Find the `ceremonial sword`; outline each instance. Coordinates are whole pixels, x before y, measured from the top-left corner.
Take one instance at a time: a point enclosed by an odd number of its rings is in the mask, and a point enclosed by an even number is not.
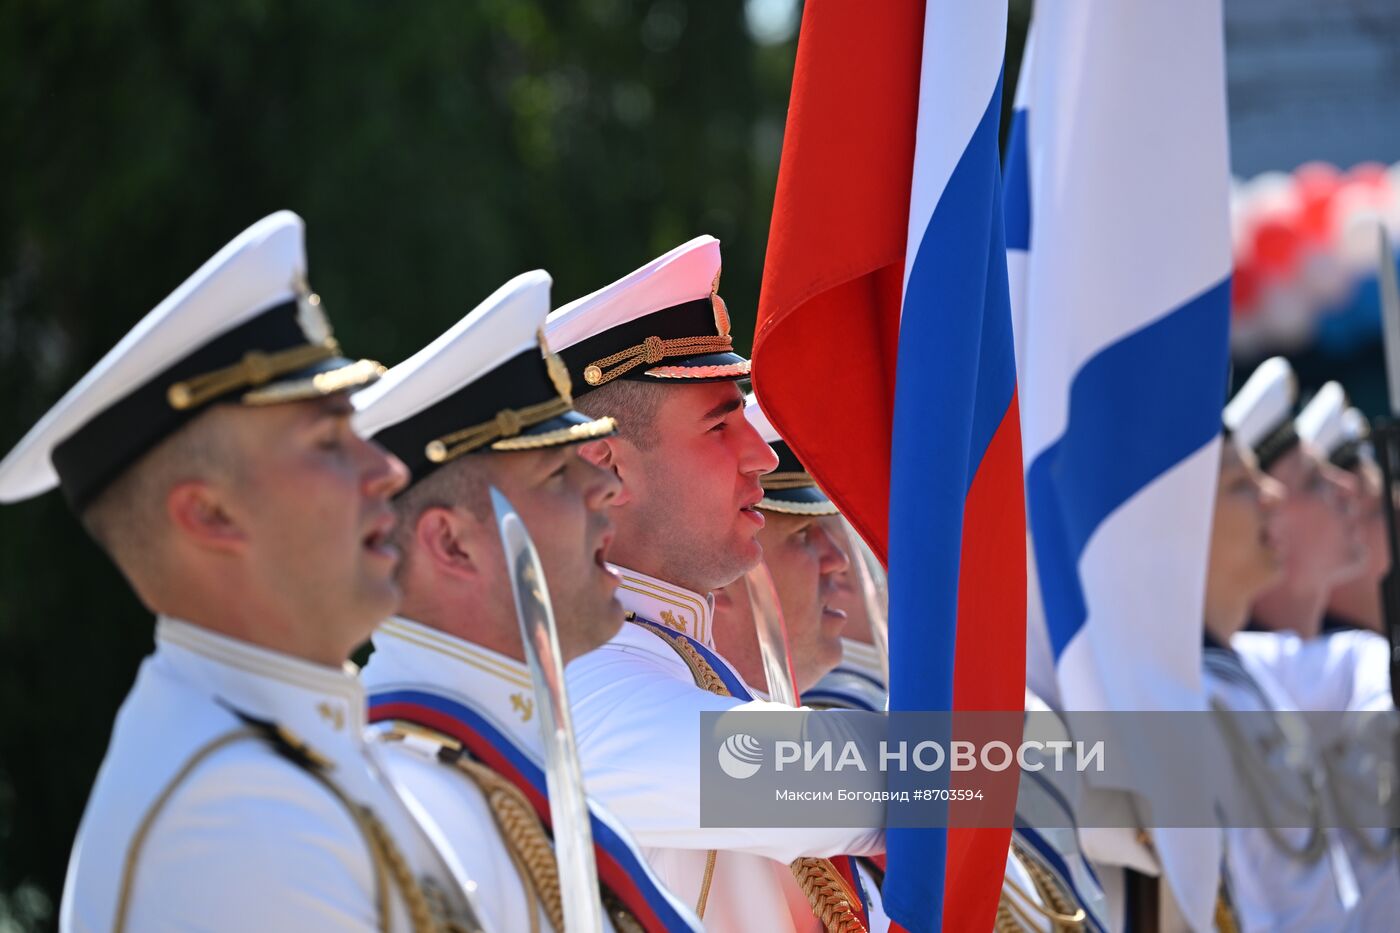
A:
[[[549,803],[565,925],[569,933],[602,933],[604,927],[589,813],[572,726],[554,615],[547,585],[537,551],[523,522],[506,497],[492,486],[490,495],[504,549],[526,658],[531,676],[543,741]]]
[[[860,595],[867,614],[873,644],[879,658],[887,692],[890,680],[888,640],[888,579],[884,568],[873,551],[848,520],[843,515],[841,519],[849,544],[849,555],[860,589]]]
[[[785,623],[775,585],[765,562],[761,560],[744,577],[753,613],[769,697],[778,702],[795,707],[800,704],[792,668]]]

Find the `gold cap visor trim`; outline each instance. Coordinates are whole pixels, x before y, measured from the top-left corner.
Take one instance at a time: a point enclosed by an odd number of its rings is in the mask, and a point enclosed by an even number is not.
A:
[[[347,365],[306,377],[266,385],[245,393],[240,400],[244,405],[260,406],[308,400],[334,394],[338,392],[366,387],[379,379],[388,370],[377,361],[363,359]]]
[[[749,360],[741,363],[724,364],[713,366],[673,366],[657,367],[645,370],[644,374],[651,377],[666,379],[736,378],[749,375],[751,367]]]
[[[617,431],[617,421],[609,416],[584,423],[533,435],[523,435],[499,440],[489,445],[491,450],[507,452],[537,449],[591,440],[609,436]]]
[[[817,484],[812,476],[807,471],[781,471],[761,475],[760,480],[761,487],[765,490],[784,490],[810,488],[816,488]]]
[[[813,516],[821,516],[838,514],[839,510],[835,504],[829,501],[819,502],[795,502],[764,497],[754,506],[761,510],[787,514]]]

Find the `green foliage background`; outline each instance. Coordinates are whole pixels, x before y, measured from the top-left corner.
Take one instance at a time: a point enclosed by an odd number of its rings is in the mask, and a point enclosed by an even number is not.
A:
[[[556,304],[590,291],[694,235],[708,231],[725,243],[724,291],[740,346],[750,341],[796,39],[760,44],[747,33],[743,0],[432,0],[220,0],[3,0],[0,6],[0,357],[0,448],[6,448],[146,311],[240,229],[275,209],[292,208],[307,220],[311,275],[348,349],[392,364],[419,348],[511,275],[540,266],[554,274]],[[55,495],[0,509],[0,933],[52,925],[71,841],[119,704],[151,642],[151,619]],[[1018,50],[1028,4],[1013,3],[1013,49]],[[1020,56],[1008,60],[1008,89]]]

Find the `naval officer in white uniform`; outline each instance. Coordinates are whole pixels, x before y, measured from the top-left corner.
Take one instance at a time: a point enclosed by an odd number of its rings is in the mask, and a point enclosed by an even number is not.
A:
[[[1325,774],[1316,765],[1306,724],[1298,716],[1295,698],[1251,654],[1235,648],[1252,600],[1277,582],[1291,562],[1305,569],[1325,565],[1321,557],[1304,560],[1288,556],[1301,531],[1291,524],[1307,509],[1322,509],[1330,499],[1309,451],[1300,451],[1292,417],[1294,391],[1291,371],[1279,360],[1262,365],[1225,408],[1226,428],[1213,517],[1204,609],[1204,682],[1209,703],[1230,746],[1251,813],[1232,813],[1236,826],[1226,829],[1226,886],[1244,933],[1272,931],[1329,931],[1355,929],[1359,896],[1356,874],[1338,831],[1328,827],[1321,807],[1326,798]],[[1283,475],[1296,480],[1295,472],[1308,472],[1314,479],[1299,494],[1260,468],[1284,463]],[[1305,494],[1320,500],[1285,511],[1289,495]]]
[[[759,536],[784,615],[794,676],[805,706],[878,712],[888,707],[883,665],[871,641],[871,621],[852,566],[842,546],[856,547],[841,522],[839,511],[763,412],[756,396],[746,399],[745,416],[779,457],[778,469],[761,477],[765,497],[757,504],[767,520]],[[1019,819],[1008,854],[1006,873],[994,928],[998,931],[1104,930],[1102,894],[1076,843],[1072,813],[1063,812],[1056,829],[1032,829]],[[762,685],[765,677],[744,579],[721,590],[729,605],[717,615],[717,647],[748,681]],[[860,865],[874,925],[887,927],[875,873]],[[1022,777],[1021,795],[1038,794],[1041,808],[1053,804],[1064,810],[1061,800],[1027,773]],[[847,630],[853,619],[863,640],[851,639]],[[843,647],[855,646],[855,652],[843,653]]]
[[[1359,824],[1357,801],[1375,798],[1396,755],[1392,716],[1311,717],[1318,758],[1325,766],[1333,813],[1340,821],[1343,841],[1357,879],[1361,900],[1350,928],[1359,931],[1382,928],[1400,914],[1400,873],[1392,829]],[[1347,626],[1324,616],[1308,637],[1295,632],[1240,632],[1230,642],[1251,668],[1262,670],[1284,690],[1298,709],[1308,711],[1393,711],[1390,687],[1390,643],[1375,631]],[[1293,422],[1300,440],[1334,466],[1351,474],[1359,487],[1358,509],[1350,516],[1368,551],[1363,571],[1336,587],[1346,594],[1342,604],[1358,608],[1358,621],[1379,623],[1381,580],[1390,567],[1389,546],[1384,526],[1380,469],[1371,457],[1364,417],[1348,407],[1345,392],[1337,382],[1326,383]]]
[[[583,454],[618,476],[623,486],[613,511],[618,533],[611,548],[622,581],[618,597],[634,618],[606,645],[570,665],[569,686],[587,786],[628,826],[667,886],[698,911],[709,930],[819,930],[814,910],[830,917],[862,913],[846,861],[826,856],[868,854],[882,848],[882,833],[844,829],[703,828],[699,819],[699,713],[774,706],[760,701],[743,702],[748,687],[714,650],[711,591],[736,579],[759,560],[761,476],[775,469],[777,458],[743,416],[744,399],[735,382],[748,374],[748,361],[733,352],[727,312],[719,294],[720,254],[717,240],[700,236],[616,282],[553,312],[549,317],[548,340],[569,365],[580,410],[617,417],[619,434],[583,445]]]
[[[363,678],[370,695],[372,734],[383,746],[390,769],[414,794],[443,829],[448,845],[479,886],[476,901],[487,924],[498,929],[563,929],[563,889],[553,845],[550,820],[540,712],[524,654],[508,569],[489,495],[492,486],[510,501],[535,541],[555,612],[561,658],[565,662],[608,641],[622,624],[623,612],[615,596],[619,580],[603,559],[613,531],[609,513],[621,486],[614,474],[578,457],[578,444],[612,434],[613,418],[588,418],[573,409],[568,371],[540,340],[550,305],[550,278],[541,270],[513,278],[452,328],[357,397],[357,427],[403,459],[411,473],[411,484],[395,501],[403,603],[398,616],[379,628]],[[618,822],[595,806],[592,829],[606,915],[622,929],[698,930],[698,920],[665,890]]]
[[[307,290],[302,221],[287,211],[263,219],[231,242],[136,325],[29,433],[0,465],[0,499],[14,502],[57,486],[157,619],[155,652],[145,661],[120,712],[72,851],[59,922],[63,931],[476,929],[464,884],[405,800],[399,797],[363,740],[364,696],[347,657],[397,605],[389,499],[406,481],[403,464],[353,433],[348,393],[375,380],[382,367],[343,357],[316,297]]]
[[[781,610],[796,690],[808,706],[807,692],[840,661],[842,633],[846,624],[846,613],[834,606],[838,575],[849,569],[849,558],[843,546],[845,535],[822,523],[821,518],[838,514],[835,506],[819,488],[769,422],[754,394],[746,397],[745,416],[779,457],[778,469],[761,477],[764,496],[757,505],[766,521],[758,536]],[[716,592],[716,649],[749,684],[766,696],[770,695],[746,578],[741,578]]]

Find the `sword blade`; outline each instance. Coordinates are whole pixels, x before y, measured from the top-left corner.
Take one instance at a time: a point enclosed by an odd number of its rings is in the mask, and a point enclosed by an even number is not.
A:
[[[559,871],[565,926],[570,932],[603,933],[602,909],[589,813],[573,731],[552,604],[538,553],[523,522],[504,495],[492,486],[490,494],[506,558],[526,658],[531,676],[542,735],[555,851]]]
[[[790,657],[786,628],[776,588],[765,562],[761,561],[746,574],[745,578],[754,618],[770,699],[796,707],[799,701]]]
[[[1394,416],[1400,416],[1400,280],[1397,276],[1396,258],[1385,223],[1378,223],[1378,276],[1383,326],[1383,339],[1390,414]]]
[[[861,597],[867,613],[873,644],[879,656],[885,685],[888,691],[889,677],[888,623],[888,585],[885,570],[872,550],[844,516],[841,520],[849,542],[848,553],[861,590]]]

